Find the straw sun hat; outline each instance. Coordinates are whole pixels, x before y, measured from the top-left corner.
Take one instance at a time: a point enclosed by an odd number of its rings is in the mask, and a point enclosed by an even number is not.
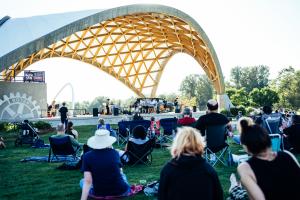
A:
[[[100,129],[96,131],[94,136],[90,137],[87,142],[87,145],[92,148],[95,149],[103,149],[111,146],[116,140],[116,138],[111,136],[109,131],[105,129]]]

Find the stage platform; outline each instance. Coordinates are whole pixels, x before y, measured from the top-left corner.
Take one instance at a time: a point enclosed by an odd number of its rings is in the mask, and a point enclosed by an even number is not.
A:
[[[100,117],[104,119],[106,123],[115,124],[122,120],[132,120],[133,115],[120,115],[116,116],[110,115],[98,115],[98,117],[94,117],[90,115],[85,115],[83,116],[70,117],[70,119],[69,120],[73,122],[75,127],[76,126],[89,125],[94,125],[98,124],[98,120]],[[170,113],[162,113],[158,114],[154,113],[150,114],[141,114],[141,116],[145,119],[150,120],[151,117],[155,117],[156,120],[164,118],[170,118],[175,117],[179,118],[183,115],[180,113],[168,112]],[[53,117],[49,118],[38,118],[28,120],[30,121],[45,121],[51,124],[52,127],[56,127],[60,121],[60,117]],[[193,112],[193,117],[197,120],[200,116],[205,114],[205,111],[201,111],[199,112]]]

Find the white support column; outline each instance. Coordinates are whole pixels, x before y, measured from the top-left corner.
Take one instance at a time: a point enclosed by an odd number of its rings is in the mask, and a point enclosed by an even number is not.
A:
[[[219,106],[219,110],[225,109],[227,110],[231,110],[229,109],[235,106],[231,103],[231,102],[227,94],[220,94],[222,95],[217,95],[217,99]]]

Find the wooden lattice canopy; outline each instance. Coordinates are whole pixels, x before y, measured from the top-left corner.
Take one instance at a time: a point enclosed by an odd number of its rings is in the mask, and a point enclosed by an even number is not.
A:
[[[211,81],[218,94],[224,94],[224,86],[222,72],[216,55],[212,46],[207,37],[199,25],[189,18],[184,20],[183,14],[163,12],[143,12],[142,11],[125,14],[94,23],[84,28],[67,35],[44,47],[37,50],[8,67],[4,66],[6,68],[2,71],[2,75],[7,80],[14,77],[33,63],[43,59],[54,57],[65,57],[79,60],[90,64],[109,74],[126,85],[140,97],[149,96],[154,97],[162,74],[166,64],[173,55],[177,53],[185,53],[195,58],[196,60],[204,70]],[[185,65],[181,67],[184,69],[173,69],[176,70],[184,70]]]

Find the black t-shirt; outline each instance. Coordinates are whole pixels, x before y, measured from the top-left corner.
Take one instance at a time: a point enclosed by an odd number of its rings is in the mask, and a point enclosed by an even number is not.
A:
[[[250,158],[247,162],[248,162],[256,177],[257,183],[263,192],[267,200],[272,200],[295,199],[300,199],[300,192],[299,188],[300,182],[300,169],[292,157],[285,152],[278,152],[278,153],[275,159],[271,161],[262,160],[255,157]]]
[[[298,153],[299,150],[300,152],[300,124],[295,124],[283,130],[284,134],[286,134],[288,136],[288,140],[292,147],[296,149]]]
[[[202,135],[204,136],[205,135],[205,131],[207,126],[216,125],[224,125],[229,123],[229,122],[228,118],[224,115],[219,113],[212,112],[205,115],[201,116],[200,116],[196,123],[195,128],[199,130],[200,130],[201,134]]]
[[[59,111],[61,115],[62,120],[63,119],[66,119],[67,118],[67,114],[68,110],[67,107],[64,106],[60,108]]]

